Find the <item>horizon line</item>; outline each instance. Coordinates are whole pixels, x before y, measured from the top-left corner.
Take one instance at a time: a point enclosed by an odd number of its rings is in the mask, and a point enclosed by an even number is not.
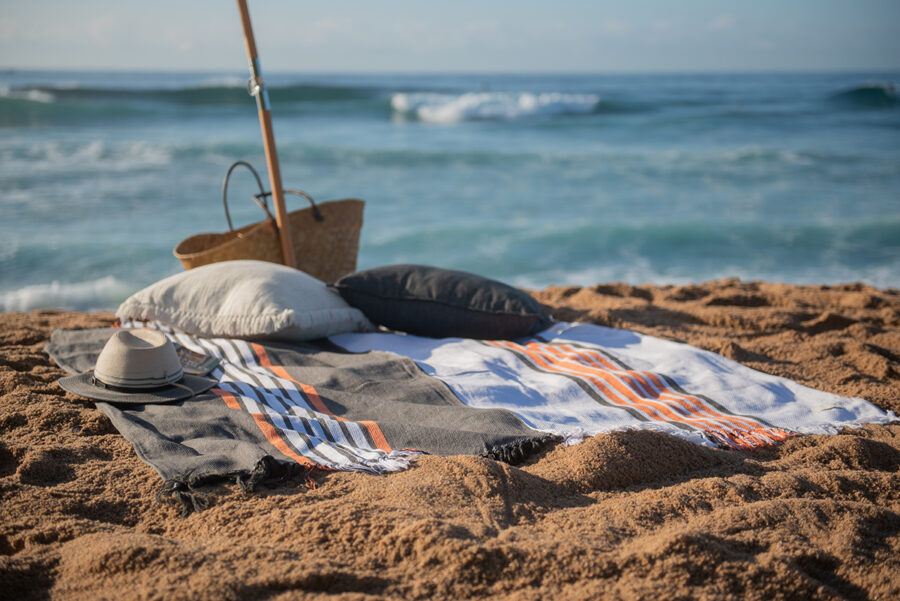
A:
[[[820,68],[721,69],[687,70],[654,70],[650,69],[618,70],[537,70],[531,71],[518,69],[504,70],[483,70],[439,69],[431,71],[423,70],[322,70],[316,69],[294,70],[269,69],[264,72],[270,75],[409,75],[530,75],[581,76],[627,75],[774,75],[882,73],[887,74],[900,74],[900,66],[889,68],[876,67]],[[185,74],[209,73],[234,74],[247,72],[247,68],[205,68],[95,67],[91,68],[75,67],[28,67],[0,66],[0,73],[8,74],[20,72],[110,73]]]

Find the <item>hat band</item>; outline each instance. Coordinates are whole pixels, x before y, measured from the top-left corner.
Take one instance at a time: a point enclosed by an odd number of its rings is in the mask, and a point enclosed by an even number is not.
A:
[[[170,373],[163,372],[162,376],[134,377],[129,377],[125,375],[114,374],[99,370],[95,368],[94,375],[97,379],[107,385],[138,389],[147,389],[161,387],[183,379],[184,372],[179,363],[177,370]]]
[[[91,383],[95,386],[113,391],[129,393],[140,392],[152,392],[167,389],[173,386],[179,386],[178,384],[183,378],[183,371],[177,379],[173,379],[161,384],[155,384],[151,386],[142,385],[134,386],[129,386],[115,385],[104,382],[98,378],[92,372],[91,379]]]

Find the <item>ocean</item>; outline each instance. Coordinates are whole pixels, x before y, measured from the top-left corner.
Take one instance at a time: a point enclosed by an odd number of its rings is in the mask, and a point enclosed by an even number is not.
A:
[[[367,201],[358,268],[397,263],[420,263],[470,271],[528,288],[613,281],[683,283],[730,277],[799,283],[863,282],[882,287],[900,287],[900,102],[896,89],[899,73],[844,73],[834,74],[574,75],[362,75],[266,74],[285,187],[303,189],[318,200],[357,197]],[[9,71],[0,73],[0,311],[54,308],[81,310],[110,309],[139,288],[182,269],[171,252],[179,241],[195,233],[227,230],[220,190],[226,168],[237,159],[251,162],[266,176],[256,105],[247,93],[245,73],[134,73]],[[258,221],[263,214],[250,198],[255,188],[250,174],[237,172],[228,198],[235,226]]]

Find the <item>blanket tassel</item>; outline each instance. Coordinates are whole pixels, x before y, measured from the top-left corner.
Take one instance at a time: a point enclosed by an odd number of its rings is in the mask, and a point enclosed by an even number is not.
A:
[[[180,505],[180,513],[181,517],[186,517],[193,512],[199,512],[209,507],[209,500],[205,497],[195,492],[187,483],[175,480],[166,480],[156,495],[157,502],[172,505],[178,508]]]
[[[236,482],[243,492],[248,493],[256,491],[260,484],[272,488],[286,481],[298,479],[302,479],[308,488],[315,489],[316,484],[311,475],[315,467],[291,463],[282,463],[269,456],[264,456],[248,474],[244,475],[240,474],[236,475]]]
[[[561,437],[556,435],[548,434],[548,435],[518,440],[494,447],[483,453],[482,457],[503,462],[513,466],[521,463],[529,457],[550,445],[563,441]]]

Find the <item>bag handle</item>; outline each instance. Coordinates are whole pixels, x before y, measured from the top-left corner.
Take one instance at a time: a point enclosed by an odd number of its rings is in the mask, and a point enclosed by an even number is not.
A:
[[[267,197],[272,195],[271,191],[265,191],[260,177],[257,171],[248,163],[244,161],[236,161],[229,168],[224,179],[222,197],[226,217],[230,231],[234,231],[227,202],[227,191],[230,178],[232,173],[236,167],[241,166],[247,167],[253,175],[261,192],[252,196],[255,203],[263,209],[269,220],[274,222],[275,220],[267,205]],[[313,211],[314,218],[320,222],[325,220],[320,212],[313,199],[307,194],[301,190],[287,189],[282,192],[290,193],[304,197],[308,200]]]
[[[309,201],[315,220],[321,222],[325,220],[314,200],[306,193],[300,190],[292,189],[284,189],[283,193],[289,193],[301,196],[305,198]],[[267,192],[262,192],[253,197],[257,200],[257,204],[266,204],[266,197],[271,196],[273,193],[269,191]]]
[[[229,181],[233,171],[239,166],[245,166],[251,171],[258,185],[261,194],[264,194],[264,188],[259,175],[255,169],[248,163],[244,161],[235,161],[229,168],[224,179],[222,193],[223,204],[227,221],[230,231],[234,231],[227,201],[227,193]],[[257,196],[253,196],[254,200],[265,212],[269,220],[275,221],[265,202],[260,200]]]

